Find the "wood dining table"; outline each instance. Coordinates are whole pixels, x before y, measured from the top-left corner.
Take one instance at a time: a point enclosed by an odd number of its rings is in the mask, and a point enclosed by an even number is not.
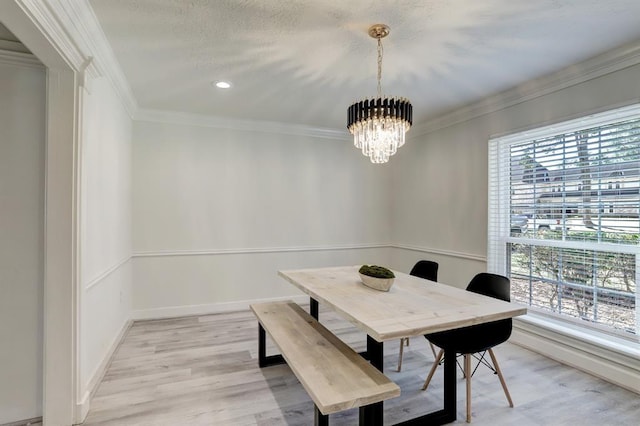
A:
[[[367,334],[367,350],[363,355],[370,363],[383,372],[383,350],[385,341],[417,336],[509,318],[525,314],[527,309],[520,305],[469,292],[456,287],[431,281],[394,271],[396,277],[393,285],[388,292],[372,289],[363,284],[358,273],[359,266],[345,266],[322,268],[278,271],[279,275],[302,291],[310,296],[310,314],[318,320],[320,303],[333,310]],[[456,352],[444,351],[444,408],[401,423],[399,425],[439,425],[456,421]],[[371,417],[364,420],[367,426],[383,425],[384,408],[381,401],[369,412]]]

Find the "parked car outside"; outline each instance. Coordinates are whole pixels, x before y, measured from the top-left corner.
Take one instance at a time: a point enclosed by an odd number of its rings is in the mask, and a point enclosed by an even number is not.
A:
[[[510,223],[511,235],[519,235],[523,234],[527,231],[528,227],[528,220],[529,220],[527,216],[522,214],[512,214]]]
[[[538,231],[557,230],[561,231],[564,229],[569,230],[570,228],[568,226],[564,225],[561,219],[557,219],[546,217],[542,215],[539,215],[534,218],[533,222],[535,227]]]

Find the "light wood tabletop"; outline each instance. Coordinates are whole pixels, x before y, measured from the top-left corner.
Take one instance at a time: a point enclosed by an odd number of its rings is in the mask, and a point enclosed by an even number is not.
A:
[[[371,337],[379,342],[405,337],[411,337],[503,319],[525,314],[527,309],[520,305],[499,300],[440,283],[432,282],[406,274],[394,271],[396,276],[394,284],[388,292],[374,290],[362,284],[358,272],[359,266],[347,266],[312,269],[290,270],[279,271],[278,274],[320,303],[333,309],[367,333]]]

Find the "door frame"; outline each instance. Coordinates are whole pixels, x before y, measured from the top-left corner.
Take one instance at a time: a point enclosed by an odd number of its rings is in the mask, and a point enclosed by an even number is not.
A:
[[[32,0],[0,1],[0,14],[3,23],[47,68],[45,167],[44,271],[43,386],[43,421],[45,425],[71,425],[77,421],[78,371],[78,324],[79,312],[78,269],[79,265],[78,216],[79,209],[78,190],[78,133],[79,113],[78,56],[68,55],[76,48],[71,44],[63,44],[70,39],[46,5]]]

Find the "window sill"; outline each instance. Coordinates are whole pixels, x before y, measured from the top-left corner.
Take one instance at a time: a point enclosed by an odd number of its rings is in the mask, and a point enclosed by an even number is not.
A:
[[[636,342],[595,330],[585,329],[575,325],[534,313],[530,313],[522,317],[514,318],[514,332],[510,341],[546,356],[584,371],[637,393],[640,393],[640,344]]]
[[[578,340],[608,351],[612,351],[630,357],[638,359],[640,356],[640,343],[604,332],[585,328],[575,324],[552,318],[539,314],[529,312],[527,315],[517,318],[516,321],[542,328],[566,337]]]

